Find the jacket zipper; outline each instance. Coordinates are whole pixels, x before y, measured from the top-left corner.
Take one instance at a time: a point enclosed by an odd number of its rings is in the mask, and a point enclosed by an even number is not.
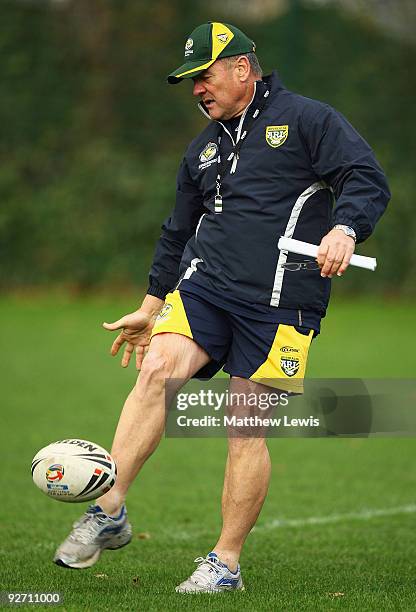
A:
[[[240,119],[237,131],[237,136],[235,142],[232,135],[222,122],[218,121],[218,122],[222,127],[225,132],[229,135],[233,145],[233,147],[242,139],[245,137],[246,133],[242,131],[243,124],[248,111],[255,97],[256,93],[257,85],[255,81],[253,95],[249,103],[246,107]],[[233,161],[231,166],[230,173],[231,174],[235,173],[239,157],[238,154],[231,153],[228,159],[229,161],[233,156]]]

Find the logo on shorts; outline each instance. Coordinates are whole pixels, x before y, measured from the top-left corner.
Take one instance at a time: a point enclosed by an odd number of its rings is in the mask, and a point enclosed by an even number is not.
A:
[[[170,313],[173,308],[173,305],[168,303],[166,303],[163,307],[158,315],[156,320],[158,321],[167,319]]]
[[[287,358],[289,357],[280,357],[280,365],[282,370],[288,377],[292,377],[298,372],[300,365],[300,360],[295,357]]]
[[[280,351],[283,352],[287,353],[288,352],[299,352],[299,349],[289,346],[284,346],[282,347],[281,347]]]
[[[281,125],[277,126],[267,126],[265,136],[267,142],[272,148],[276,148],[282,145],[286,140],[288,136],[288,125]]]

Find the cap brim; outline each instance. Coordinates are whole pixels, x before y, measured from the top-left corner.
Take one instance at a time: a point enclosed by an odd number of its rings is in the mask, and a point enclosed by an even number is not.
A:
[[[167,78],[168,84],[176,84],[180,82],[186,78],[191,78],[198,75],[209,67],[215,60],[209,59],[211,60],[206,60],[190,61],[185,63],[177,69],[170,74]]]

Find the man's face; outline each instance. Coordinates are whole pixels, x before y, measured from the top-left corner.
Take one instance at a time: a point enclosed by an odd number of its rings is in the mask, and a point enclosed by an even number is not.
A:
[[[206,70],[193,79],[194,84],[193,91],[193,95],[200,97],[209,113],[210,117],[215,120],[226,120],[239,115],[244,109],[247,104],[246,99],[247,88],[240,80],[237,66],[217,60]]]

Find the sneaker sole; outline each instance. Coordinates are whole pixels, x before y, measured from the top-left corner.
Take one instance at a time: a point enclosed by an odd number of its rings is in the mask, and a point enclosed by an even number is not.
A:
[[[228,589],[206,590],[178,590],[178,586],[175,590],[176,592],[182,594],[202,594],[200,593],[211,595],[215,595],[219,593],[226,593],[240,591],[245,591],[245,587],[242,583],[242,585],[234,589]]]
[[[57,558],[52,561],[59,566],[68,569],[86,569],[93,566],[99,559],[101,553],[105,550],[118,550],[129,544],[132,539],[132,535],[128,540],[120,545],[115,547],[105,547],[97,551],[93,556],[88,559],[81,562],[74,563],[70,563],[61,558]]]

